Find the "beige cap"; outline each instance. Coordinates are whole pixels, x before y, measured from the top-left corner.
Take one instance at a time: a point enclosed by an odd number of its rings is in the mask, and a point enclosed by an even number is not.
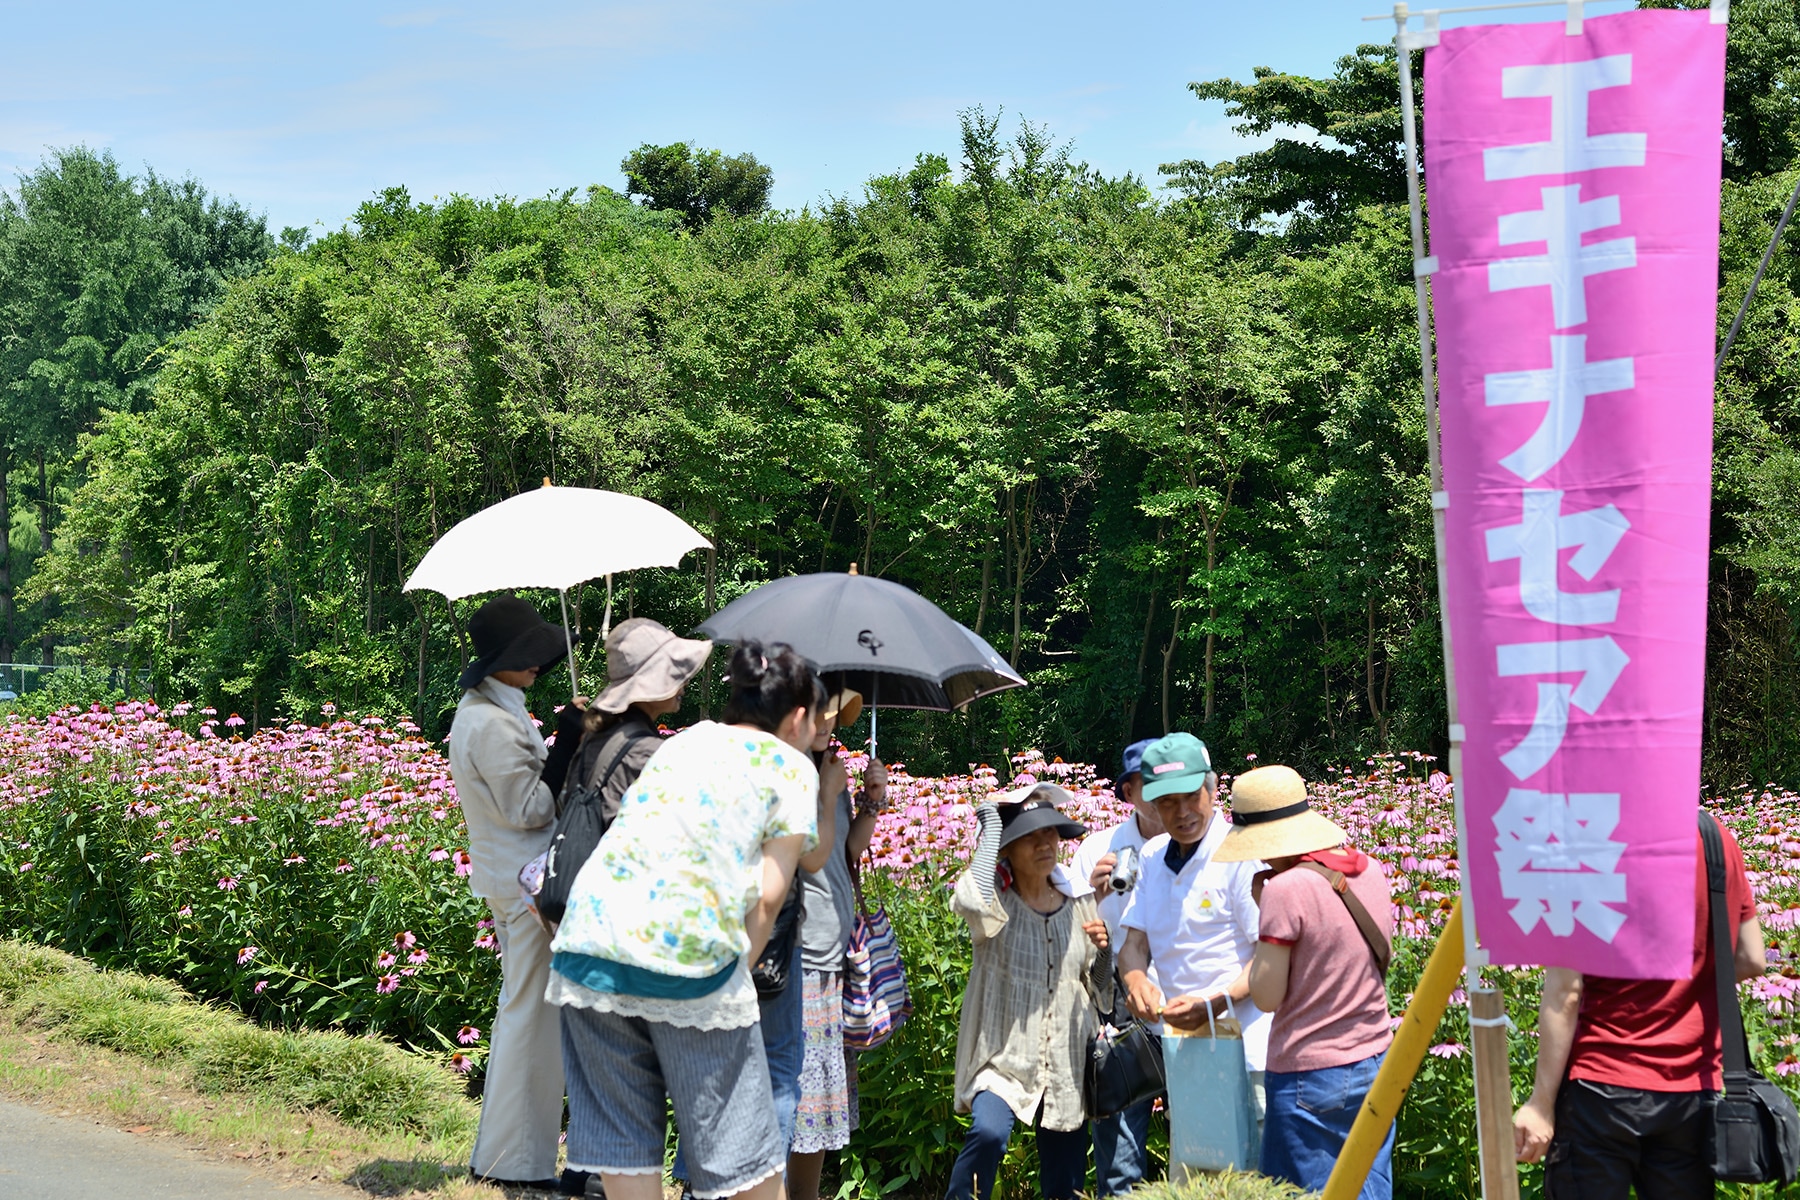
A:
[[[712,642],[702,639],[683,639],[656,621],[646,618],[631,618],[613,628],[605,643],[608,686],[593,700],[591,708],[605,713],[621,713],[633,703],[671,700],[700,671],[712,651]]]
[[[1278,857],[1298,856],[1335,847],[1348,839],[1344,829],[1311,809],[1305,782],[1291,767],[1272,765],[1249,771],[1234,780],[1231,790],[1231,828],[1213,859],[1218,862],[1267,860]]]

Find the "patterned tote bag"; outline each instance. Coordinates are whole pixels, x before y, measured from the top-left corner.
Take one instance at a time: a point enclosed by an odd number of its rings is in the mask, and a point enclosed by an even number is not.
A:
[[[844,1047],[861,1052],[873,1049],[890,1039],[912,1012],[901,953],[884,904],[871,913],[863,895],[861,863],[851,872],[858,915],[847,949],[842,988]]]

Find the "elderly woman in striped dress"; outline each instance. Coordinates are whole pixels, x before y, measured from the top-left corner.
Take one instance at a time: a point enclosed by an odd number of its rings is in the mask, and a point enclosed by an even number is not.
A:
[[[961,1014],[955,1070],[955,1110],[973,1115],[972,1125],[952,1172],[946,1200],[988,1200],[1015,1121],[1037,1126],[1041,1194],[1049,1200],[1073,1200],[1086,1181],[1088,1133],[1082,1086],[1084,1063],[1102,1007],[1110,1008],[1111,958],[1106,930],[1088,882],[1071,874],[1057,862],[1061,841],[1083,837],[1087,830],[1058,811],[1072,797],[1055,784],[1031,784],[976,808],[980,829],[972,864],[955,885],[951,907],[970,925],[974,956]]]

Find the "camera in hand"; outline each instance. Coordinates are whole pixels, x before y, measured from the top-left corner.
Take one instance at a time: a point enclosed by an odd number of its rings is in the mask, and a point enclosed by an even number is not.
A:
[[[1117,852],[1116,861],[1109,879],[1109,887],[1115,893],[1124,893],[1131,890],[1138,880],[1140,872],[1140,857],[1136,848],[1124,847]]]

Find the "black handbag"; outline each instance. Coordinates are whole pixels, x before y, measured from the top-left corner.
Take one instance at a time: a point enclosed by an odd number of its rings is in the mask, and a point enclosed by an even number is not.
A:
[[[1115,1024],[1116,1013],[1106,1019],[1091,1043],[1084,1078],[1084,1099],[1089,1119],[1107,1117],[1166,1094],[1166,1070],[1160,1033],[1132,1016],[1122,1025]],[[1123,990],[1115,982],[1114,997],[1118,997]]]
[[[760,999],[773,999],[781,995],[790,981],[792,956],[803,918],[803,886],[797,875],[778,914],[763,952],[752,968],[751,977]]]
[[[602,795],[605,786],[634,743],[656,734],[641,733],[625,738],[605,769],[572,789],[572,794],[556,820],[547,854],[542,884],[536,896],[537,910],[544,919],[553,924],[562,920],[577,875],[600,842],[610,823],[603,812]]]
[[[1792,1184],[1800,1173],[1800,1114],[1788,1094],[1749,1065],[1747,1045],[1737,993],[1726,890],[1726,870],[1722,836],[1715,818],[1703,812],[1699,819],[1708,876],[1711,935],[1713,939],[1723,1062],[1723,1087],[1713,1106],[1709,1131],[1709,1159],[1716,1180],[1723,1182]]]

